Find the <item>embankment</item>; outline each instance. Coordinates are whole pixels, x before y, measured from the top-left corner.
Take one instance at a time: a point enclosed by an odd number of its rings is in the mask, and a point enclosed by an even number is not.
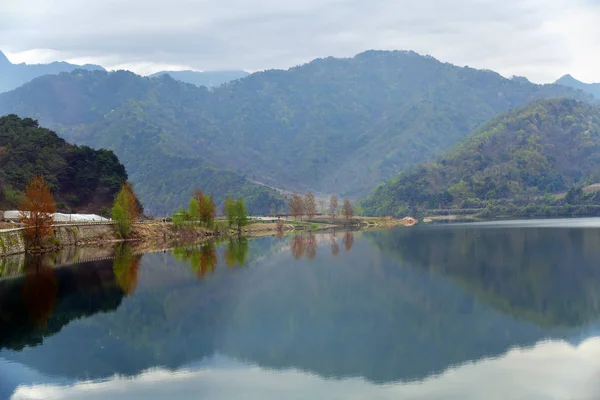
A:
[[[0,256],[6,256],[25,252],[25,243],[20,230],[12,230],[0,232]]]

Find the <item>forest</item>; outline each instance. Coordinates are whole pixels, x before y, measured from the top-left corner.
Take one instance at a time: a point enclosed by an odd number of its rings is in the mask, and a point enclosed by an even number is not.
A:
[[[540,98],[567,97],[591,101],[591,96],[564,86],[534,84],[524,79],[507,79],[494,72],[455,66],[412,52],[367,51],[352,58],[318,59],[295,68],[260,72],[211,90],[176,81],[167,75],[156,78],[145,78],[129,72],[79,71],[38,78],[14,91],[0,95],[0,113],[13,113],[37,119],[73,143],[112,149],[120,157],[147,210],[157,213],[186,205],[188,193],[198,186],[213,194],[219,203],[229,196],[245,197],[250,212],[266,212],[273,203],[278,208],[284,200],[269,187],[295,192],[336,193],[344,197],[357,198],[367,195],[374,185],[438,156],[498,114]]]
[[[39,126],[38,121],[28,118],[20,118],[14,114],[0,118],[0,209],[17,208],[20,204],[23,192],[28,181],[35,175],[43,175],[55,198],[58,211],[69,212],[81,211],[98,213],[102,208],[112,204],[113,198],[127,178],[126,169],[111,150],[95,150],[86,146],[75,146],[58,137],[54,132]]]
[[[528,216],[587,215],[600,215],[600,193],[585,188],[600,181],[600,109],[592,105],[568,99],[538,100],[527,106],[507,113],[484,125],[474,134],[436,161],[422,164],[377,187],[370,196],[361,203],[365,214],[402,216],[410,213],[421,215],[428,210],[441,210],[480,209],[482,214],[488,216],[503,215]]]

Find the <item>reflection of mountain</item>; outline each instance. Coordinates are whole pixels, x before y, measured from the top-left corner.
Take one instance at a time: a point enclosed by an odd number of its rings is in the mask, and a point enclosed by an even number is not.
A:
[[[75,378],[104,378],[115,374],[134,375],[155,365],[173,369],[218,353],[270,368],[295,368],[328,377],[361,377],[377,382],[419,379],[444,371],[450,366],[506,353],[513,346],[530,346],[542,339],[571,336],[572,332],[538,327],[530,323],[514,319],[488,306],[444,277],[430,274],[420,268],[399,268],[397,261],[358,237],[350,253],[342,251],[335,257],[331,255],[329,240],[324,240],[314,260],[303,258],[296,261],[288,251],[271,251],[279,246],[277,239],[263,238],[249,241],[249,258],[260,262],[250,262],[245,268],[228,268],[223,256],[212,273],[199,282],[189,266],[160,253],[142,257],[138,288],[116,311],[106,314],[98,314],[72,323],[41,346],[18,353],[5,353],[0,356],[29,366],[44,373]],[[396,240],[397,233],[389,232],[374,235],[384,244]],[[525,305],[525,297],[521,308],[537,309],[535,304]],[[486,280],[485,274],[478,274],[472,280]],[[226,249],[226,244],[216,249],[220,256]],[[267,258],[257,257],[260,252],[272,254]],[[68,349],[69,358],[62,357]]]
[[[102,312],[115,310],[121,302],[123,291],[119,288],[112,270],[112,261],[107,261],[84,263],[73,267],[53,269],[47,267],[31,271],[20,278],[0,281],[0,349],[9,349],[20,350],[27,346],[39,345],[47,338],[58,333],[72,320]]]
[[[433,227],[397,230],[390,233],[373,232],[367,235],[373,243],[391,257],[401,260],[407,265],[439,276],[451,278],[475,297],[512,316],[546,326],[562,326],[575,327],[600,319],[600,304],[597,300],[600,294],[600,229],[509,228],[491,228],[472,226],[458,227],[454,226],[442,227]]]

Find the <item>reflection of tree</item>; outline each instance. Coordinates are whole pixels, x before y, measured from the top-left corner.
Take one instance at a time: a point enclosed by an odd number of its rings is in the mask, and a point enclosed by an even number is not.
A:
[[[241,266],[245,264],[246,262],[248,251],[248,239],[241,237],[236,238],[238,239],[231,239],[227,245],[224,255],[226,264],[231,267],[234,267],[236,264]]]
[[[22,289],[22,293],[29,315],[30,320],[37,326],[46,326],[49,318],[53,313],[57,300],[58,288],[53,268],[42,256],[36,258],[28,268]]]
[[[303,257],[305,251],[304,246],[304,240],[301,234],[296,234],[291,240],[290,245],[290,249],[292,254],[295,259],[299,259]]]
[[[350,231],[346,231],[344,235],[343,241],[346,252],[349,252],[352,248],[354,241],[354,233]]]
[[[317,243],[315,235],[312,234],[314,233],[309,233],[309,237],[306,241],[305,249],[306,247],[306,257],[311,261],[315,259],[317,250]]]
[[[177,248],[172,252],[175,258],[183,262],[189,263],[192,269],[198,278],[202,279],[209,273],[213,272],[218,261],[217,253],[214,241],[209,241],[199,246],[186,248],[185,247]]]
[[[330,237],[331,249],[331,254],[335,257],[337,257],[339,254],[340,250],[339,245],[335,236],[335,232],[333,233],[332,233]]]
[[[115,258],[113,262],[113,270],[118,284],[125,294],[130,295],[134,293],[137,286],[138,274],[141,256],[133,254],[130,248],[126,245],[119,245],[116,251]]]
[[[202,279],[209,273],[214,272],[218,259],[215,245],[213,241],[203,244],[200,248],[200,267],[197,271],[197,278]]]

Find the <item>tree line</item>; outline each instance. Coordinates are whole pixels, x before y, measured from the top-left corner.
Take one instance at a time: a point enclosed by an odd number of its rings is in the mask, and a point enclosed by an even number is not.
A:
[[[181,226],[187,224],[192,225],[203,226],[210,229],[219,228],[223,226],[215,224],[217,208],[212,195],[207,195],[197,188],[189,201],[187,209],[181,207],[174,213],[172,218],[173,222],[176,226]],[[247,225],[249,221],[246,205],[243,198],[239,198],[227,197],[224,202],[223,211],[227,227],[231,228],[235,227],[240,233],[243,226]]]
[[[289,214],[293,216],[296,220],[298,217],[307,216],[310,220],[317,214],[315,196],[313,192],[309,192],[302,196],[298,194],[293,194],[289,201]],[[330,197],[328,210],[327,211],[331,218],[335,220],[336,215],[338,215],[339,206],[337,194]],[[344,199],[341,214],[348,220],[354,216],[354,209],[349,199]],[[322,208],[324,208],[324,202],[321,202]]]

